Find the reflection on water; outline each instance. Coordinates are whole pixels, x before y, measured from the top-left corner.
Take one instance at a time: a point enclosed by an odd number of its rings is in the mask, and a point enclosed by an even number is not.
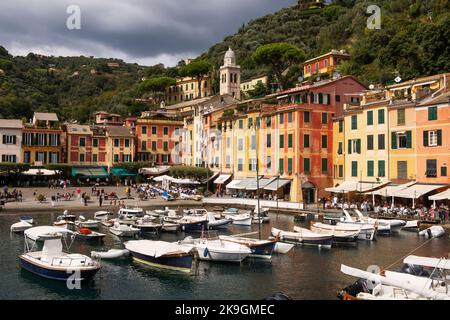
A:
[[[0,251],[2,255],[0,266],[0,280],[2,284],[0,291],[0,298],[5,299],[179,299],[261,299],[278,291],[282,291],[296,299],[335,299],[337,291],[354,281],[352,277],[341,274],[339,270],[342,263],[364,269],[373,264],[387,266],[427,241],[410,232],[400,232],[387,236],[379,236],[376,242],[360,241],[356,247],[342,247],[321,250],[313,247],[295,247],[288,255],[274,255],[271,261],[248,259],[239,264],[199,262],[197,270],[194,274],[186,274],[151,268],[125,259],[113,261],[102,261],[102,268],[92,281],[82,284],[82,290],[69,290],[64,283],[45,279],[20,269],[17,255],[23,253],[24,242],[23,235],[10,234],[9,229],[10,225],[18,221],[19,215],[0,216]],[[90,255],[91,251],[104,251],[114,248],[124,248],[122,240],[118,237],[111,235],[105,227],[99,231],[107,234],[103,242],[74,242],[71,251]],[[448,255],[450,247],[448,235],[444,238],[434,239],[419,249],[413,254],[439,257]],[[271,214],[271,225],[267,224],[261,225],[261,234],[266,239],[270,234],[271,226],[290,231],[296,224],[291,216]],[[62,213],[53,212],[32,215],[39,225],[49,225]],[[145,239],[158,239],[173,242],[190,235],[195,237],[199,234],[168,234],[158,235],[144,235]],[[251,227],[232,226],[221,234],[239,234],[259,231],[258,224]],[[82,214],[88,218],[93,218],[93,213]],[[300,223],[301,226],[308,227],[309,223]],[[399,268],[398,264],[390,269]]]

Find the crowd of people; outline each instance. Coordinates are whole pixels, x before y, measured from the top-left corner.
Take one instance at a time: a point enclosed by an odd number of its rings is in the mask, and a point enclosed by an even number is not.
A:
[[[5,201],[3,202],[14,201],[22,201],[23,199],[22,192],[19,190],[15,189],[14,188],[12,192],[10,192],[8,186],[4,186],[3,188],[3,192],[0,195],[0,200]]]

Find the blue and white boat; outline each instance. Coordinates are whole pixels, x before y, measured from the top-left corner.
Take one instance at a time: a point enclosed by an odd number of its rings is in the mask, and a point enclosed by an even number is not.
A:
[[[181,230],[185,232],[201,232],[207,230],[208,230],[208,219],[204,216],[200,217],[196,216],[184,216],[184,217],[176,221],[175,222],[180,225]]]
[[[101,269],[101,264],[87,256],[80,254],[71,254],[63,251],[63,239],[69,249],[67,242],[67,235],[73,235],[73,232],[67,229],[50,226],[41,226],[25,230],[25,253],[19,256],[21,267],[26,270],[42,277],[55,280],[67,281],[69,277],[73,280],[77,280],[81,281],[93,278],[97,272]],[[38,252],[38,241],[44,241],[42,250]]]
[[[125,247],[131,254],[134,261],[150,266],[160,268],[167,269],[189,273],[192,269],[192,264],[194,257],[192,247],[182,245],[175,243],[171,243],[162,241],[142,240],[132,240],[124,243]]]
[[[271,259],[276,244],[279,239],[269,240],[262,240],[251,238],[240,237],[232,236],[224,236],[222,235],[218,237],[222,240],[243,245],[247,247],[251,250],[250,258]]]

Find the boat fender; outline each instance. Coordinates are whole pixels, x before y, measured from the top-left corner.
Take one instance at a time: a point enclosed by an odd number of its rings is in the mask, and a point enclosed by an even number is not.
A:
[[[209,255],[209,251],[207,247],[206,247],[203,253],[203,256],[206,257]]]
[[[427,233],[429,238],[432,238],[432,233],[430,227],[428,230],[427,228]]]

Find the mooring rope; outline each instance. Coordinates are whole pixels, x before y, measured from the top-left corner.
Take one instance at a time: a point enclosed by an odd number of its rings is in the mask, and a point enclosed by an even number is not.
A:
[[[422,247],[435,238],[434,236],[432,237],[418,247],[414,249],[408,253],[397,260],[393,263],[384,269],[388,269],[396,264],[400,261],[403,261],[404,259],[405,258],[413,253]]]

